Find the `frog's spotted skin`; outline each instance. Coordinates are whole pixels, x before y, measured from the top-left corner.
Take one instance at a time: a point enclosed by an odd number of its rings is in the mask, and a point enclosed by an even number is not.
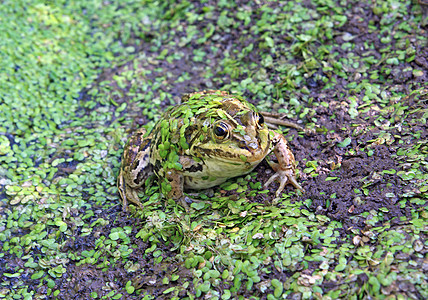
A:
[[[129,201],[143,208],[136,192],[151,175],[155,174],[161,187],[162,193],[169,198],[180,201],[187,209],[186,198],[183,193],[183,189],[205,189],[222,183],[229,178],[249,173],[273,150],[279,163],[268,162],[276,173],[266,182],[265,187],[275,180],[281,182],[276,194],[278,197],[288,182],[300,190],[304,191],[295,179],[295,162],[294,157],[284,137],[280,134],[268,129],[255,107],[239,96],[229,94],[223,91],[204,91],[183,95],[182,104],[172,107],[166,111],[149,134],[143,129],[139,129],[132,135],[125,147],[120,173],[118,179],[118,186],[125,210]]]

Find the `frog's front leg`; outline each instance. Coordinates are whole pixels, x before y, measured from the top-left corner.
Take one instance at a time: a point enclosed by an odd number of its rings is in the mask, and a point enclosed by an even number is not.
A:
[[[296,188],[303,192],[304,192],[303,188],[299,185],[296,179],[295,168],[295,161],[293,153],[292,153],[284,136],[283,135],[273,131],[269,133],[274,135],[271,140],[272,144],[274,153],[279,163],[275,163],[268,160],[269,164],[276,173],[270,177],[264,186],[266,187],[270,184],[275,180],[279,181],[280,185],[276,192],[276,197],[279,197],[284,188],[287,183],[290,183]]]
[[[192,199],[184,195],[183,188],[184,190],[184,178],[183,174],[179,171],[174,169],[169,169],[171,170],[167,170],[165,174],[165,178],[170,186],[170,188],[168,192],[167,193],[167,197],[168,199],[172,199],[178,201],[185,209],[188,213],[190,209],[187,203],[191,201]]]
[[[184,208],[188,213],[190,209],[188,204],[194,202],[199,202],[199,200],[194,199],[185,195],[184,193],[185,179],[186,178],[193,173],[198,171],[202,166],[195,161],[191,156],[185,155],[181,155],[179,158],[179,162],[182,167],[182,170],[171,169],[167,169],[164,176],[169,184],[170,188],[168,192],[163,194],[170,199],[177,200]]]

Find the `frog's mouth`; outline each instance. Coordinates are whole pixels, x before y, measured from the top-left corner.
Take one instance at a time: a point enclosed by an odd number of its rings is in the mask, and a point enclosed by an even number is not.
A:
[[[195,152],[199,153],[203,157],[207,157],[211,159],[215,159],[227,163],[232,163],[239,164],[248,163],[252,165],[260,162],[268,153],[270,144],[268,138],[252,139],[241,137],[238,139],[233,139],[225,143],[211,145],[212,147],[205,148],[206,145],[195,147]]]

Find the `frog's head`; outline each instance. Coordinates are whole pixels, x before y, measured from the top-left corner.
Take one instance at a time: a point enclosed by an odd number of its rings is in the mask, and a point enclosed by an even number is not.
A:
[[[198,125],[198,134],[193,141],[189,150],[196,156],[203,158],[226,162],[238,165],[246,164],[248,167],[257,165],[268,153],[270,144],[269,131],[265,123],[262,115],[257,111],[255,107],[239,96],[227,95],[223,94],[206,96],[199,100],[202,102],[208,100],[207,104],[213,106],[196,117]]]

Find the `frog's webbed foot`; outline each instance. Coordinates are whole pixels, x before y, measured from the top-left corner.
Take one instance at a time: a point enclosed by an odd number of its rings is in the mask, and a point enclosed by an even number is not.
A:
[[[121,170],[118,177],[117,184],[118,190],[122,201],[123,209],[126,212],[128,209],[128,204],[129,202],[134,204],[138,206],[140,209],[144,210],[144,207],[140,201],[139,197],[138,196],[138,188],[133,188],[127,184],[126,184],[124,176],[122,170]]]
[[[132,203],[136,205],[142,210],[144,210],[144,206],[143,205],[139,199],[138,194],[136,189],[128,188],[130,187],[125,186],[120,193],[121,193],[122,197],[123,211],[127,212],[126,211],[128,210],[128,202]]]
[[[295,177],[295,175],[293,169],[284,170],[279,168],[279,165],[275,163],[270,163],[271,167],[276,171],[276,173],[270,177],[264,185],[264,187],[266,187],[270,185],[275,180],[279,182],[279,187],[276,192],[276,197],[279,197],[281,193],[284,189],[287,184],[290,183],[296,188],[300,190],[302,192],[304,192],[304,189],[300,186]]]

